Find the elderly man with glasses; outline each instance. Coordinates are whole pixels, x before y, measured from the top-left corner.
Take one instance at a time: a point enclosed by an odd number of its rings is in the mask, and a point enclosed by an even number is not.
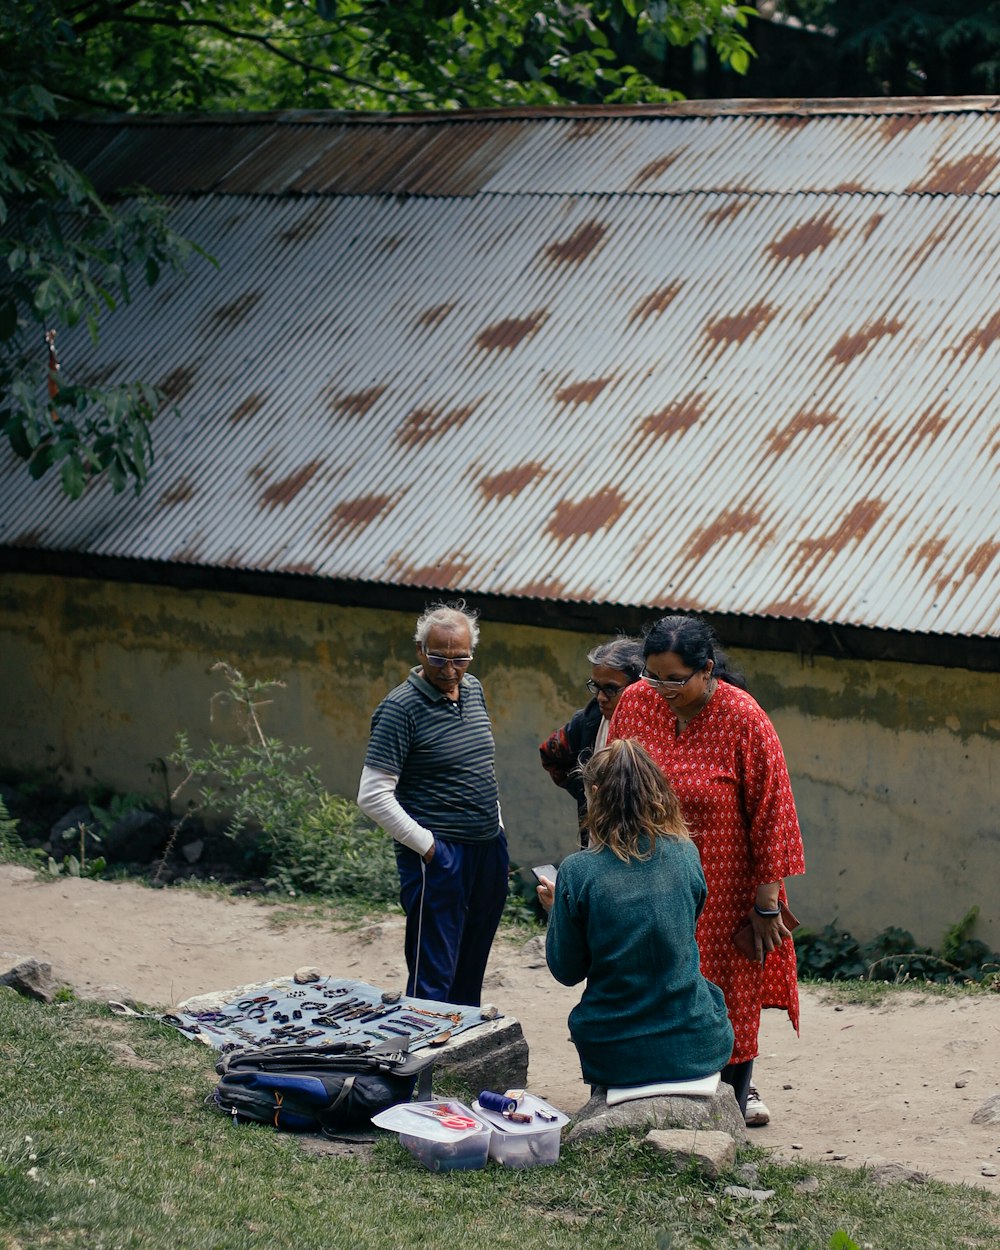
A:
[[[463,1005],[479,1005],[486,964],[507,895],[508,857],[499,804],[492,730],[480,681],[467,671],[480,635],[475,614],[460,604],[434,605],[418,618],[415,634],[418,664],[375,708],[358,798],[362,810],[394,838],[402,904],[407,916],[405,943],[409,995]]]

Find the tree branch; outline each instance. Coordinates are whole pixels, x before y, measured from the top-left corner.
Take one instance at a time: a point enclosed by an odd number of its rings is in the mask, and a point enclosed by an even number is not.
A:
[[[304,60],[282,49],[267,36],[248,31],[237,30],[218,20],[205,18],[168,18],[164,16],[149,16],[122,12],[108,15],[107,20],[121,25],[164,27],[173,29],[198,28],[211,29],[230,38],[258,44],[278,58],[312,74],[329,76],[351,85],[360,87],[382,95],[410,98],[418,98],[427,93],[421,89],[394,88],[354,77],[331,65],[322,65]],[[126,3],[119,7],[130,8],[132,3]]]
[[[118,3],[103,3],[92,0],[84,0],[84,3],[69,9],[67,15],[72,23],[75,35],[84,34],[105,22],[117,20],[142,0],[118,0]],[[77,16],[87,14],[88,10],[93,10],[89,16]]]

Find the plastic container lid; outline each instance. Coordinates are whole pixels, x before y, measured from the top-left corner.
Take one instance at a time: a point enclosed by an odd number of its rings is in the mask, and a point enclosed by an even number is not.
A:
[[[473,1103],[473,1111],[491,1127],[505,1134],[516,1135],[528,1135],[561,1130],[563,1126],[569,1122],[570,1117],[539,1097],[526,1092],[518,1107],[519,1111],[532,1113],[533,1119],[528,1123],[522,1123],[508,1119],[500,1113],[481,1107],[477,1098]],[[538,1109],[556,1117],[552,1120],[541,1119],[537,1114]]]
[[[372,1117],[372,1123],[379,1127],[404,1134],[408,1137],[447,1143],[460,1141],[467,1137],[492,1132],[491,1127],[485,1120],[485,1113],[476,1114],[462,1103],[452,1100],[435,1099],[429,1102],[401,1103]],[[454,1127],[431,1113],[432,1109],[441,1111],[448,1118],[458,1117],[473,1121],[472,1126]]]

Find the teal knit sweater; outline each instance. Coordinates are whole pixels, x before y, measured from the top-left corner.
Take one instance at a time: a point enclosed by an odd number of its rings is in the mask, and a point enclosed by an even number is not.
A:
[[[621,862],[606,847],[571,854],[559,868],[546,942],[547,963],[554,977],[566,986],[588,981],[581,1000],[569,1015],[570,1032],[579,1054],[584,1080],[594,1085],[621,1086],[696,1078],[719,1071],[730,1059],[734,1038],[721,991],[701,975],[694,929],[706,897],[706,885],[697,851],[692,843],[659,838],[651,859]]]

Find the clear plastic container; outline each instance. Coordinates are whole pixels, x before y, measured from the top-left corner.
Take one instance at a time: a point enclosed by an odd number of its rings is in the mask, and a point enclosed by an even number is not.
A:
[[[400,1104],[376,1115],[371,1121],[378,1126],[398,1132],[400,1142],[413,1158],[431,1171],[472,1170],[483,1168],[487,1161],[492,1130],[485,1120],[462,1103],[452,1100],[434,1100],[430,1102]],[[439,1109],[449,1116],[464,1117],[473,1121],[472,1127],[452,1128],[432,1113]]]
[[[492,1127],[488,1156],[505,1167],[522,1168],[553,1165],[559,1161],[562,1127],[569,1121],[569,1117],[541,1099],[529,1093],[525,1093],[517,1110],[532,1113],[533,1121],[524,1124],[508,1120],[502,1114],[480,1107],[478,1100],[473,1103],[473,1111]],[[547,1120],[538,1117],[539,1110],[556,1118]]]

